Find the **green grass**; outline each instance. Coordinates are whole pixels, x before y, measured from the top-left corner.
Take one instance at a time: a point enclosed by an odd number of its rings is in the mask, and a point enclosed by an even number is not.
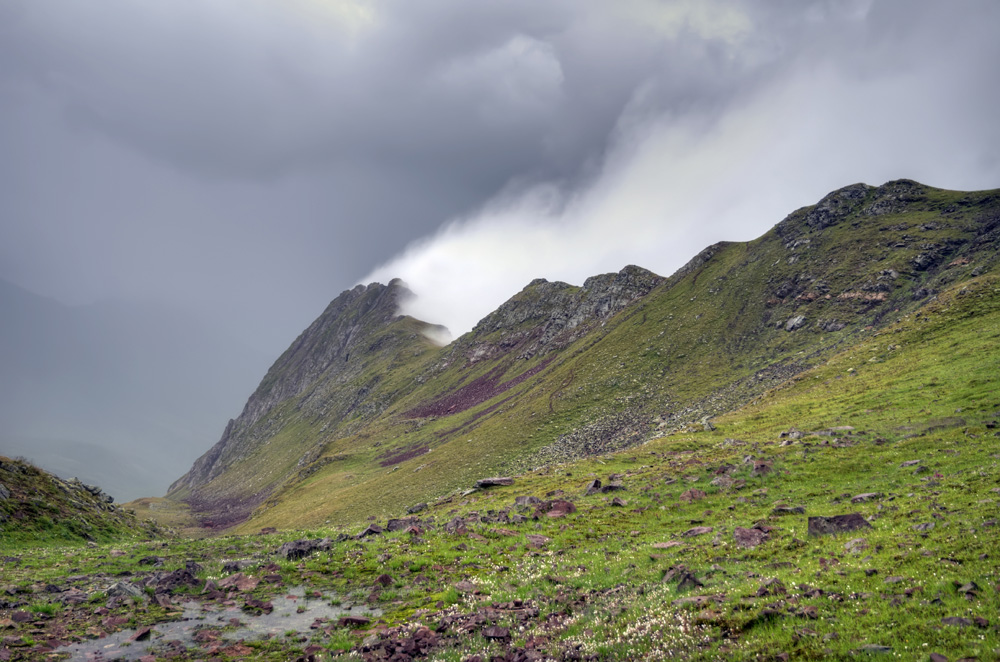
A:
[[[263,526],[294,527],[355,523],[369,516],[385,518],[413,504],[461,491],[485,475],[521,472],[591,453],[633,446],[668,432],[696,428],[704,417],[724,414],[873,334],[927,302],[913,294],[923,286],[938,290],[970,278],[974,268],[986,269],[998,259],[990,244],[976,245],[978,204],[992,193],[964,194],[919,186],[917,199],[901,212],[871,217],[862,212],[876,200],[875,190],[839,223],[816,231],[804,223],[809,208],[795,212],[775,229],[752,242],[721,244],[705,264],[670,279],[634,305],[566,347],[525,360],[497,359],[468,363],[473,348],[498,343],[503,333],[488,324],[442,349],[381,340],[406,336],[402,328],[368,329],[378,350],[350,382],[318,382],[301,396],[284,402],[267,418],[282,422],[267,444],[258,447],[203,489],[208,494],[242,494],[267,488],[275,490],[250,522],[234,530],[248,533]],[[550,359],[548,367],[518,386],[468,410],[445,416],[412,419],[406,412],[453,392],[502,364],[507,380]],[[380,409],[374,417],[364,406],[345,417],[343,398],[369,388]],[[911,264],[925,244],[940,246],[941,259],[932,267],[922,271]],[[379,466],[379,458],[418,447],[432,451],[390,467]],[[511,300],[515,303],[537,300],[540,287],[533,284]],[[804,314],[807,325],[791,334],[783,329],[785,320]],[[318,391],[331,403],[324,413],[315,408]],[[851,296],[883,294],[885,301],[868,302]],[[836,321],[846,326],[838,330],[823,330],[819,325]],[[947,266],[958,258],[969,260],[969,265]],[[297,466],[315,454],[306,472]],[[522,321],[526,328],[544,319]]]
[[[539,613],[523,622],[506,610],[494,622],[513,630],[512,645],[532,644],[556,660],[570,651],[603,659],[761,660],[787,653],[793,659],[856,659],[864,645],[889,646],[892,659],[927,660],[931,652],[980,659],[1000,657],[998,571],[1000,483],[1000,354],[1000,277],[965,274],[942,286],[935,300],[904,306],[865,330],[877,310],[858,313],[855,328],[838,332],[758,330],[755,350],[740,350],[737,335],[728,354],[697,340],[718,326],[705,309],[706,329],[694,326],[682,301],[709,295],[684,279],[563,350],[550,369],[518,387],[519,405],[472,419],[495,402],[437,420],[411,421],[397,416],[419,398],[415,390],[362,430],[328,442],[325,453],[340,458],[280,489],[280,499],[246,527],[247,532],[272,522],[286,529],[276,534],[151,541],[127,538],[94,547],[59,547],[46,540],[31,550],[0,540],[0,554],[20,555],[20,562],[4,564],[2,582],[34,613],[58,613],[39,592],[46,583],[73,581],[93,596],[70,620],[76,637],[100,623],[94,612],[111,577],[149,573],[137,560],[149,555],[163,556],[168,570],[194,559],[204,567],[203,578],[219,579],[226,559],[275,561],[285,586],[305,585],[343,604],[373,604],[382,610],[381,627],[435,625],[519,600]],[[581,459],[552,462],[518,473],[513,486],[462,494],[473,478],[503,468],[513,448],[526,457],[591,420],[594,401],[604,403],[601,416],[643,409],[643,443]],[[418,499],[431,504],[419,517],[434,520],[418,538],[402,532],[339,543],[298,563],[275,559],[274,552],[286,540],[358,533],[372,517],[398,516]],[[334,628],[254,643],[249,659],[282,660],[314,643],[335,655],[358,650],[377,630]],[[476,628],[448,637],[429,659],[454,660],[501,653],[502,645],[484,639]],[[531,515],[533,508],[513,505],[516,495],[571,499],[578,511],[558,519],[493,522],[490,514]],[[697,274],[700,287],[751,268],[752,245],[728,245]],[[807,517],[861,512],[873,528],[840,536],[809,537]],[[719,375],[751,377],[792,360],[804,368],[791,379],[768,378],[719,391]],[[387,449],[429,442],[432,452],[391,467],[379,467],[372,460]],[[150,602],[119,612],[141,625],[177,617]],[[923,223],[961,195],[929,190],[923,215],[907,224]],[[738,546],[734,529],[770,526],[769,539],[752,550]],[[622,493],[583,495],[587,483],[614,475],[627,487]],[[654,417],[698,405],[694,419],[660,427]],[[720,398],[712,432],[696,424],[710,397]],[[681,590],[673,577],[681,565],[703,585]],[[9,636],[41,640],[32,623],[10,625]],[[448,534],[443,526],[457,516],[465,518],[468,534]],[[890,228],[902,222],[897,216],[854,219]],[[724,466],[740,488],[710,484]],[[987,619],[986,627],[950,625],[943,618]],[[847,289],[858,277],[856,266],[832,284]],[[719,320],[733,314],[738,296],[720,304]],[[385,572],[393,580],[373,598],[374,580]],[[772,473],[753,476],[753,460],[769,462]],[[778,506],[803,507],[806,514],[775,514]],[[865,277],[895,262],[881,261],[866,267]],[[681,499],[691,487],[705,492],[700,500]],[[461,373],[444,369],[449,387],[453,389]],[[684,537],[695,526],[712,527],[708,534]],[[840,313],[855,302],[823,303]],[[970,597],[957,590],[970,582],[979,587]],[[853,504],[852,497],[872,491],[879,495]],[[274,590],[261,585],[253,594],[264,599]],[[910,273],[911,289],[927,275]],[[624,508],[610,504],[614,495],[627,500]],[[702,604],[676,602],[700,595]],[[794,427],[802,438],[781,437]],[[302,422],[301,435],[317,430]],[[467,422],[461,433],[442,434]],[[946,269],[931,278],[953,277]]]

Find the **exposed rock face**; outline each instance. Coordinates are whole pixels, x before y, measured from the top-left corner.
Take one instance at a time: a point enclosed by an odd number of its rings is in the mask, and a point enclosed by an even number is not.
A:
[[[596,325],[609,318],[648,293],[665,279],[647,270],[634,266],[627,266],[619,272],[589,277],[580,288],[561,282],[550,282],[543,279],[535,279],[519,293],[478,323],[469,336],[457,343],[456,349],[463,352],[470,362],[493,358],[506,354],[516,348],[518,358],[529,358],[536,355],[542,355],[570,344]],[[498,339],[491,336],[498,333],[502,336]]]
[[[209,510],[215,526],[234,524],[262,503],[276,518],[293,486],[313,475],[345,481],[339,504],[360,500],[368,482],[414,482],[399,511],[428,496],[425,469],[447,459],[455,469],[444,477],[466,487],[484,476],[509,476],[525,470],[634,446],[659,433],[712,430],[712,417],[737,407],[815,364],[831,350],[916,309],[932,293],[994,268],[1000,262],[993,244],[1000,239],[1000,196],[994,193],[956,194],[901,180],[878,187],[857,184],[835,191],[813,206],[797,210],[758,240],[711,245],[666,280],[637,266],[590,278],[581,287],[536,279],[448,347],[433,347],[420,333],[431,326],[396,314],[405,289],[400,282],[355,288],[340,295],[272,367],[238,418],[230,422],[221,440],[171,490],[171,496],[188,501],[196,512]],[[364,456],[388,470],[364,479],[342,468]],[[712,478],[712,485],[733,491],[746,485],[728,474]],[[485,439],[499,451],[484,455]],[[757,477],[772,467],[766,463],[754,469]],[[785,444],[803,435],[789,432]],[[586,492],[606,491],[595,483]]]
[[[799,238],[803,230],[810,229],[816,231],[835,225],[855,214],[863,216],[877,216],[904,211],[908,205],[925,199],[926,187],[910,180],[895,180],[878,187],[861,184],[855,184],[833,191],[813,206],[801,209],[791,214],[775,228],[781,237],[786,240],[786,248],[793,250],[810,242]]]
[[[864,184],[855,184],[835,191],[824,197],[806,216],[805,220],[808,225],[814,229],[822,229],[835,223],[853,211],[859,203],[865,199],[871,187]]]
[[[285,426],[288,421],[271,413],[293,398],[298,411],[339,421],[350,414],[376,415],[388,404],[368,397],[381,377],[378,371],[365,371],[378,357],[397,354],[404,346],[426,347],[428,341],[421,334],[433,326],[398,315],[399,304],[412,294],[398,278],[385,285],[375,283],[342,292],[274,363],[248,401],[239,417],[229,421],[219,442],[195,462],[190,471],[171,485],[168,496],[186,492],[188,500],[198,504],[200,489],[265,443]],[[210,497],[221,526],[242,519],[269,493],[273,486],[258,484],[244,490]],[[310,457],[319,456],[315,449]]]

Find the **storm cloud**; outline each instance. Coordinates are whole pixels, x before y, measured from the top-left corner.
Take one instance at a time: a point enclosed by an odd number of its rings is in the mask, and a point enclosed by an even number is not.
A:
[[[993,0],[750,0],[480,0],[153,0],[6,0],[0,14],[0,278],[68,305],[113,300],[184,307],[234,342],[275,358],[338,292],[362,282],[402,277],[418,295],[405,311],[461,333],[536,276],[581,283],[586,276],[635,263],[666,275],[713,241],[753,239],[791,211],[843,185],[908,177],[942,187],[973,189],[1000,185],[1000,130],[997,121],[1000,6]],[[233,411],[220,411],[218,425],[179,451],[189,461],[213,444]],[[254,387],[243,383],[229,386],[242,398]]]
[[[675,72],[661,71],[636,90],[609,135],[599,171],[583,186],[565,187],[555,180],[501,193],[474,213],[454,220],[431,237],[419,240],[372,273],[366,281],[401,276],[418,294],[405,311],[417,317],[439,321],[461,334],[511,294],[513,288],[539,276],[580,284],[590,275],[635,263],[668,276],[703,247],[720,240],[748,240],[759,236],[791,210],[815,202],[831,190],[860,180],[874,185],[903,176],[949,189],[995,188],[1000,182],[1000,128],[990,119],[998,92],[982,78],[994,78],[987,63],[1000,62],[1000,47],[987,36],[1000,18],[997,6],[961,13],[934,4],[886,3],[818,3],[797,16],[761,11],[741,15],[744,31],[701,39],[686,65],[701,72],[679,90]],[[706,83],[721,52],[731,78],[724,87]]]

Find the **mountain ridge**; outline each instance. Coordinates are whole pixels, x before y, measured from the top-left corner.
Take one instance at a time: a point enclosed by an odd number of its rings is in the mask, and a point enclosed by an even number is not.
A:
[[[713,243],[666,279],[636,266],[588,279],[582,287],[537,279],[445,348],[434,347],[421,331],[430,325],[363,303],[393,289],[404,295],[403,284],[359,286],[340,295],[273,365],[257,391],[275,386],[280,397],[268,401],[252,396],[244,410],[254,421],[241,428],[232,422],[223,437],[167,495],[188,502],[216,525],[244,521],[304,523],[326,517],[349,518],[401,508],[434,492],[455,488],[480,471],[528,469],[535,462],[553,462],[634,445],[669,431],[709,425],[711,417],[729,411],[928,300],[955,279],[973,277],[995,264],[1000,208],[996,191],[964,193],[931,188],[907,179],[876,186],[855,184],[833,191],[814,205],[795,210],[756,241]],[[363,358],[349,378],[329,365],[350,344]],[[348,321],[366,319],[352,331]],[[340,329],[332,338],[321,330]]]

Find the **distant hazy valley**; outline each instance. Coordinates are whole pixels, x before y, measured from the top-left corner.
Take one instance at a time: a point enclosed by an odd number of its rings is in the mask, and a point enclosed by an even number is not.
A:
[[[220,332],[200,323],[194,315],[153,305],[113,304],[67,306],[39,297],[8,283],[0,282],[0,309],[5,320],[0,329],[0,454],[26,457],[65,478],[76,476],[89,483],[97,483],[121,501],[165,491],[168,483],[202,451],[206,439],[216,438],[224,424],[220,414],[238,407],[270,360],[257,351],[242,347]]]

